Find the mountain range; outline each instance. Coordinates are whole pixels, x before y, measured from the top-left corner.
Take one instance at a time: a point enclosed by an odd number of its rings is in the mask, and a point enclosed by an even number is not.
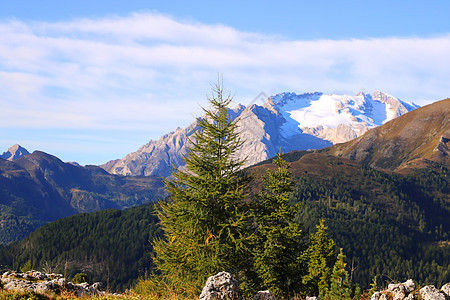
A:
[[[34,151],[33,153],[24,155],[11,161],[0,158],[0,243],[6,243],[23,238],[32,231],[46,223],[68,216],[83,212],[90,212],[110,208],[121,209],[154,201],[164,196],[161,179],[153,176],[143,177],[126,177],[111,175],[98,166],[87,166],[83,167],[63,162],[56,157],[41,151]],[[10,157],[17,156],[17,151],[7,152],[14,155]],[[14,145],[12,149],[19,149]],[[21,149],[21,154],[26,152]]]
[[[352,280],[367,289],[374,276],[378,276],[378,284],[386,284],[387,279],[401,282],[409,278],[439,286],[449,281],[450,249],[450,159],[449,151],[450,129],[450,98],[411,111],[366,132],[356,139],[321,149],[305,151],[292,151],[284,155],[293,173],[294,189],[290,197],[292,202],[301,204],[296,218],[306,233],[312,233],[319,220],[324,219],[330,234],[338,247],[342,247],[352,268]],[[122,212],[111,210],[73,216],[48,224],[22,240],[0,248],[0,259],[6,265],[18,268],[30,259],[37,267],[50,266],[64,273],[66,266],[69,273],[85,272],[97,280],[105,282],[112,282],[111,278],[117,278],[116,287],[126,288],[141,275],[155,267],[151,259],[151,240],[161,234],[151,203],[145,206],[134,207]],[[37,160],[35,156],[48,157],[41,153],[32,153],[12,162],[0,160],[12,170],[2,173],[0,179],[11,178],[10,186],[21,184],[13,180],[14,174],[20,174],[30,161]],[[251,193],[259,191],[261,174],[274,167],[268,159],[246,169],[255,179]],[[96,167],[96,172],[117,181],[138,179],[143,180],[152,177],[113,176]],[[59,177],[76,167],[64,164]],[[41,172],[45,173],[45,159],[40,159]],[[11,165],[18,160],[21,168]],[[4,191],[8,186],[2,184],[0,191]],[[127,184],[118,184],[117,189],[121,189]],[[51,176],[42,176],[51,182]],[[115,181],[108,181],[111,187]],[[70,264],[66,263],[69,256]]]
[[[288,93],[277,94],[268,98],[265,104],[261,106],[254,104],[247,107],[239,105],[229,111],[232,118],[237,118],[240,130],[241,137],[244,143],[241,149],[236,155],[240,158],[246,158],[246,166],[250,166],[274,156],[281,149],[285,152],[296,150],[321,149],[337,143],[345,142],[360,136],[369,130],[419,107],[401,100],[380,91],[376,91],[371,95],[360,92],[356,96],[344,95],[327,95],[319,92],[302,94]],[[154,175],[168,177],[172,171],[172,165],[183,166],[183,156],[187,151],[187,146],[196,127],[196,121],[185,128],[179,128],[163,136],[157,141],[151,140],[136,151],[127,155],[122,159],[110,161],[101,166],[111,174],[140,176]]]

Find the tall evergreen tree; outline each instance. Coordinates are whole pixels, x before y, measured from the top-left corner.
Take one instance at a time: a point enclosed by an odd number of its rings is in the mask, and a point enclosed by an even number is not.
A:
[[[298,223],[294,222],[294,218],[299,209],[298,205],[293,205],[289,203],[289,195],[292,190],[293,184],[291,177],[292,173],[289,169],[289,165],[282,157],[282,153],[278,153],[273,163],[277,168],[275,171],[268,169],[266,174],[263,178],[263,186],[262,190],[255,198],[255,215],[258,226],[256,234],[254,236],[254,269],[261,282],[263,288],[267,288],[279,298],[288,296],[291,293],[298,292],[300,287],[301,277],[304,271],[303,264],[301,257],[304,250],[304,243],[302,242],[303,234]]]
[[[171,283],[182,286],[183,284],[194,285],[200,289],[208,277],[220,271],[237,272],[242,269],[246,257],[249,220],[247,214],[248,210],[244,201],[250,178],[241,171],[244,160],[236,159],[235,154],[242,144],[238,134],[237,120],[232,120],[227,108],[233,99],[229,96],[225,97],[223,87],[220,83],[215,86],[212,97],[208,97],[210,108],[204,110],[206,116],[197,119],[198,125],[190,142],[188,153],[184,158],[186,165],[184,169],[175,168],[172,179],[166,179],[165,184],[170,195],[168,201],[161,203],[158,215],[165,233],[165,238],[154,242],[157,266]]]
[[[334,264],[336,260],[334,250],[335,245],[334,241],[330,238],[328,236],[327,228],[324,223],[323,218],[317,226],[316,225],[317,231],[311,236],[308,248],[306,252],[306,258],[308,261],[308,273],[303,277],[303,281],[307,294],[311,296],[323,296],[329,285]]]

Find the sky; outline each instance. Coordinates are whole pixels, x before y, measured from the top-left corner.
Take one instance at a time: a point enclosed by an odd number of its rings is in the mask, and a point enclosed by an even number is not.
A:
[[[55,155],[64,161],[76,161],[82,164],[102,164],[135,151],[150,140],[155,140],[178,127],[185,127],[201,114],[200,106],[207,107],[207,96],[221,73],[226,89],[233,95],[235,103],[250,104],[260,95],[271,95],[283,92],[319,92],[341,94],[371,93],[380,90],[403,100],[423,105],[450,97],[450,27],[448,20],[450,1],[320,1],[178,1],[98,0],[94,1],[16,0],[0,0],[0,153],[16,143],[30,151],[39,150]]]

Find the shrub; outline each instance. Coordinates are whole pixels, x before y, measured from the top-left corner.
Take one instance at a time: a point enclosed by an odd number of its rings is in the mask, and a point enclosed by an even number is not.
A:
[[[82,283],[87,282],[89,281],[88,276],[87,274],[83,273],[78,273],[73,277],[72,282],[78,284]]]

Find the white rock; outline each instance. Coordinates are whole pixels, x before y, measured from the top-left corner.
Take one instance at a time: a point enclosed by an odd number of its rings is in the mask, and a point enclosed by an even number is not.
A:
[[[421,289],[420,289],[419,293],[423,300],[446,300],[446,295],[442,292],[434,287],[433,285],[428,285],[430,286],[426,286]]]
[[[448,283],[446,284],[441,287],[441,291],[445,294],[446,294],[449,299],[450,297],[450,283]]]
[[[224,300],[228,299],[239,300],[243,300],[239,288],[239,282],[233,278],[231,274],[227,272],[221,272],[217,274],[209,277],[200,295],[199,300]]]
[[[258,291],[256,295],[254,296],[254,300],[276,300],[275,294],[274,296],[269,290],[264,290],[266,291]],[[308,300],[308,298],[306,299]]]

